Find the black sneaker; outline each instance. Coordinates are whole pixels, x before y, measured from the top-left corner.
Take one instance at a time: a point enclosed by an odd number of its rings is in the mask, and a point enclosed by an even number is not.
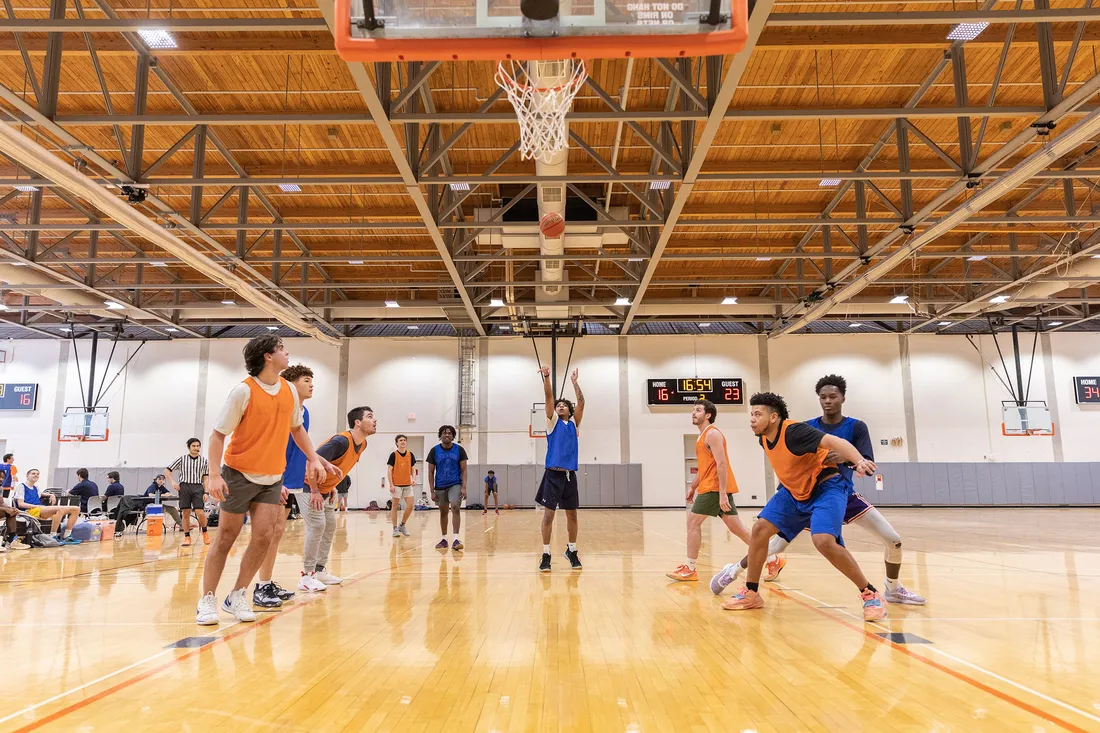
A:
[[[283,602],[276,593],[273,587],[273,583],[269,583],[264,585],[256,584],[253,594],[253,605],[264,608],[277,608],[282,606]]]
[[[551,572],[551,555],[543,552],[539,568],[540,572]]]
[[[582,567],[577,551],[567,549],[565,553],[565,557],[569,560],[572,569],[581,569]]]
[[[281,587],[276,582],[272,581],[270,584],[275,594],[280,600],[285,601],[293,599],[296,593]]]

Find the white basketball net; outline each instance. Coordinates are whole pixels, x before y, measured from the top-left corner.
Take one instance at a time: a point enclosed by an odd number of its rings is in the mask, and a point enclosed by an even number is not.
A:
[[[583,60],[549,61],[520,61],[510,60],[499,62],[495,80],[506,92],[513,106],[520,124],[520,147],[523,160],[534,158],[549,164],[557,152],[568,147],[565,117],[571,108],[573,100],[588,77]]]

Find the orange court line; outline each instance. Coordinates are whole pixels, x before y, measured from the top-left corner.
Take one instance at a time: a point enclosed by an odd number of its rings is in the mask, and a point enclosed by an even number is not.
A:
[[[167,662],[150,670],[142,672],[110,687],[69,705],[13,731],[13,733],[24,733],[35,730],[46,725],[139,682],[149,679],[181,662],[259,627],[271,623],[279,618],[306,607],[309,603],[298,603],[289,609],[242,626],[241,628],[217,639],[212,643],[178,656]],[[346,587],[390,569],[383,568],[360,576],[348,582],[343,583],[340,587]]]
[[[1066,721],[1042,709],[1029,704],[1013,696],[1000,691],[980,681],[916,653],[903,646],[862,628],[858,627],[803,601],[799,600],[776,588],[770,588],[772,592],[796,604],[815,612],[840,624],[926,664],[933,668],[950,675],[1021,709],[1046,720],[1074,733],[1090,733],[1086,730]]]

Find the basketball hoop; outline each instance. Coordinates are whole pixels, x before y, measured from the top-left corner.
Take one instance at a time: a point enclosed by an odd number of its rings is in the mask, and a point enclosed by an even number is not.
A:
[[[520,124],[520,149],[523,160],[534,158],[550,164],[554,155],[568,146],[565,119],[575,97],[588,78],[584,62],[578,59],[559,61],[503,61],[499,63],[495,79],[508,95]]]

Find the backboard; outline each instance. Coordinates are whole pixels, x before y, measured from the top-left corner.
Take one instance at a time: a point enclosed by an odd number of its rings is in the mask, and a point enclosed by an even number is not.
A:
[[[352,61],[394,61],[543,59],[706,56],[732,54],[742,49],[747,39],[747,0],[559,0],[499,0],[335,0],[336,47],[342,58]],[[547,3],[558,11],[546,21],[525,17],[521,3],[530,15],[532,6],[545,7]]]
[[[546,439],[546,422],[545,403],[533,403],[530,413],[529,437]]]
[[[58,442],[102,442],[107,440],[109,435],[108,422],[108,407],[98,407],[87,410],[83,407],[68,407],[62,416],[61,425],[57,436]]]
[[[1026,436],[1053,436],[1054,428],[1048,405],[1045,401],[1026,401],[1022,406],[1013,401],[1002,401],[1003,420],[1002,425],[1002,434],[1009,437]]]

